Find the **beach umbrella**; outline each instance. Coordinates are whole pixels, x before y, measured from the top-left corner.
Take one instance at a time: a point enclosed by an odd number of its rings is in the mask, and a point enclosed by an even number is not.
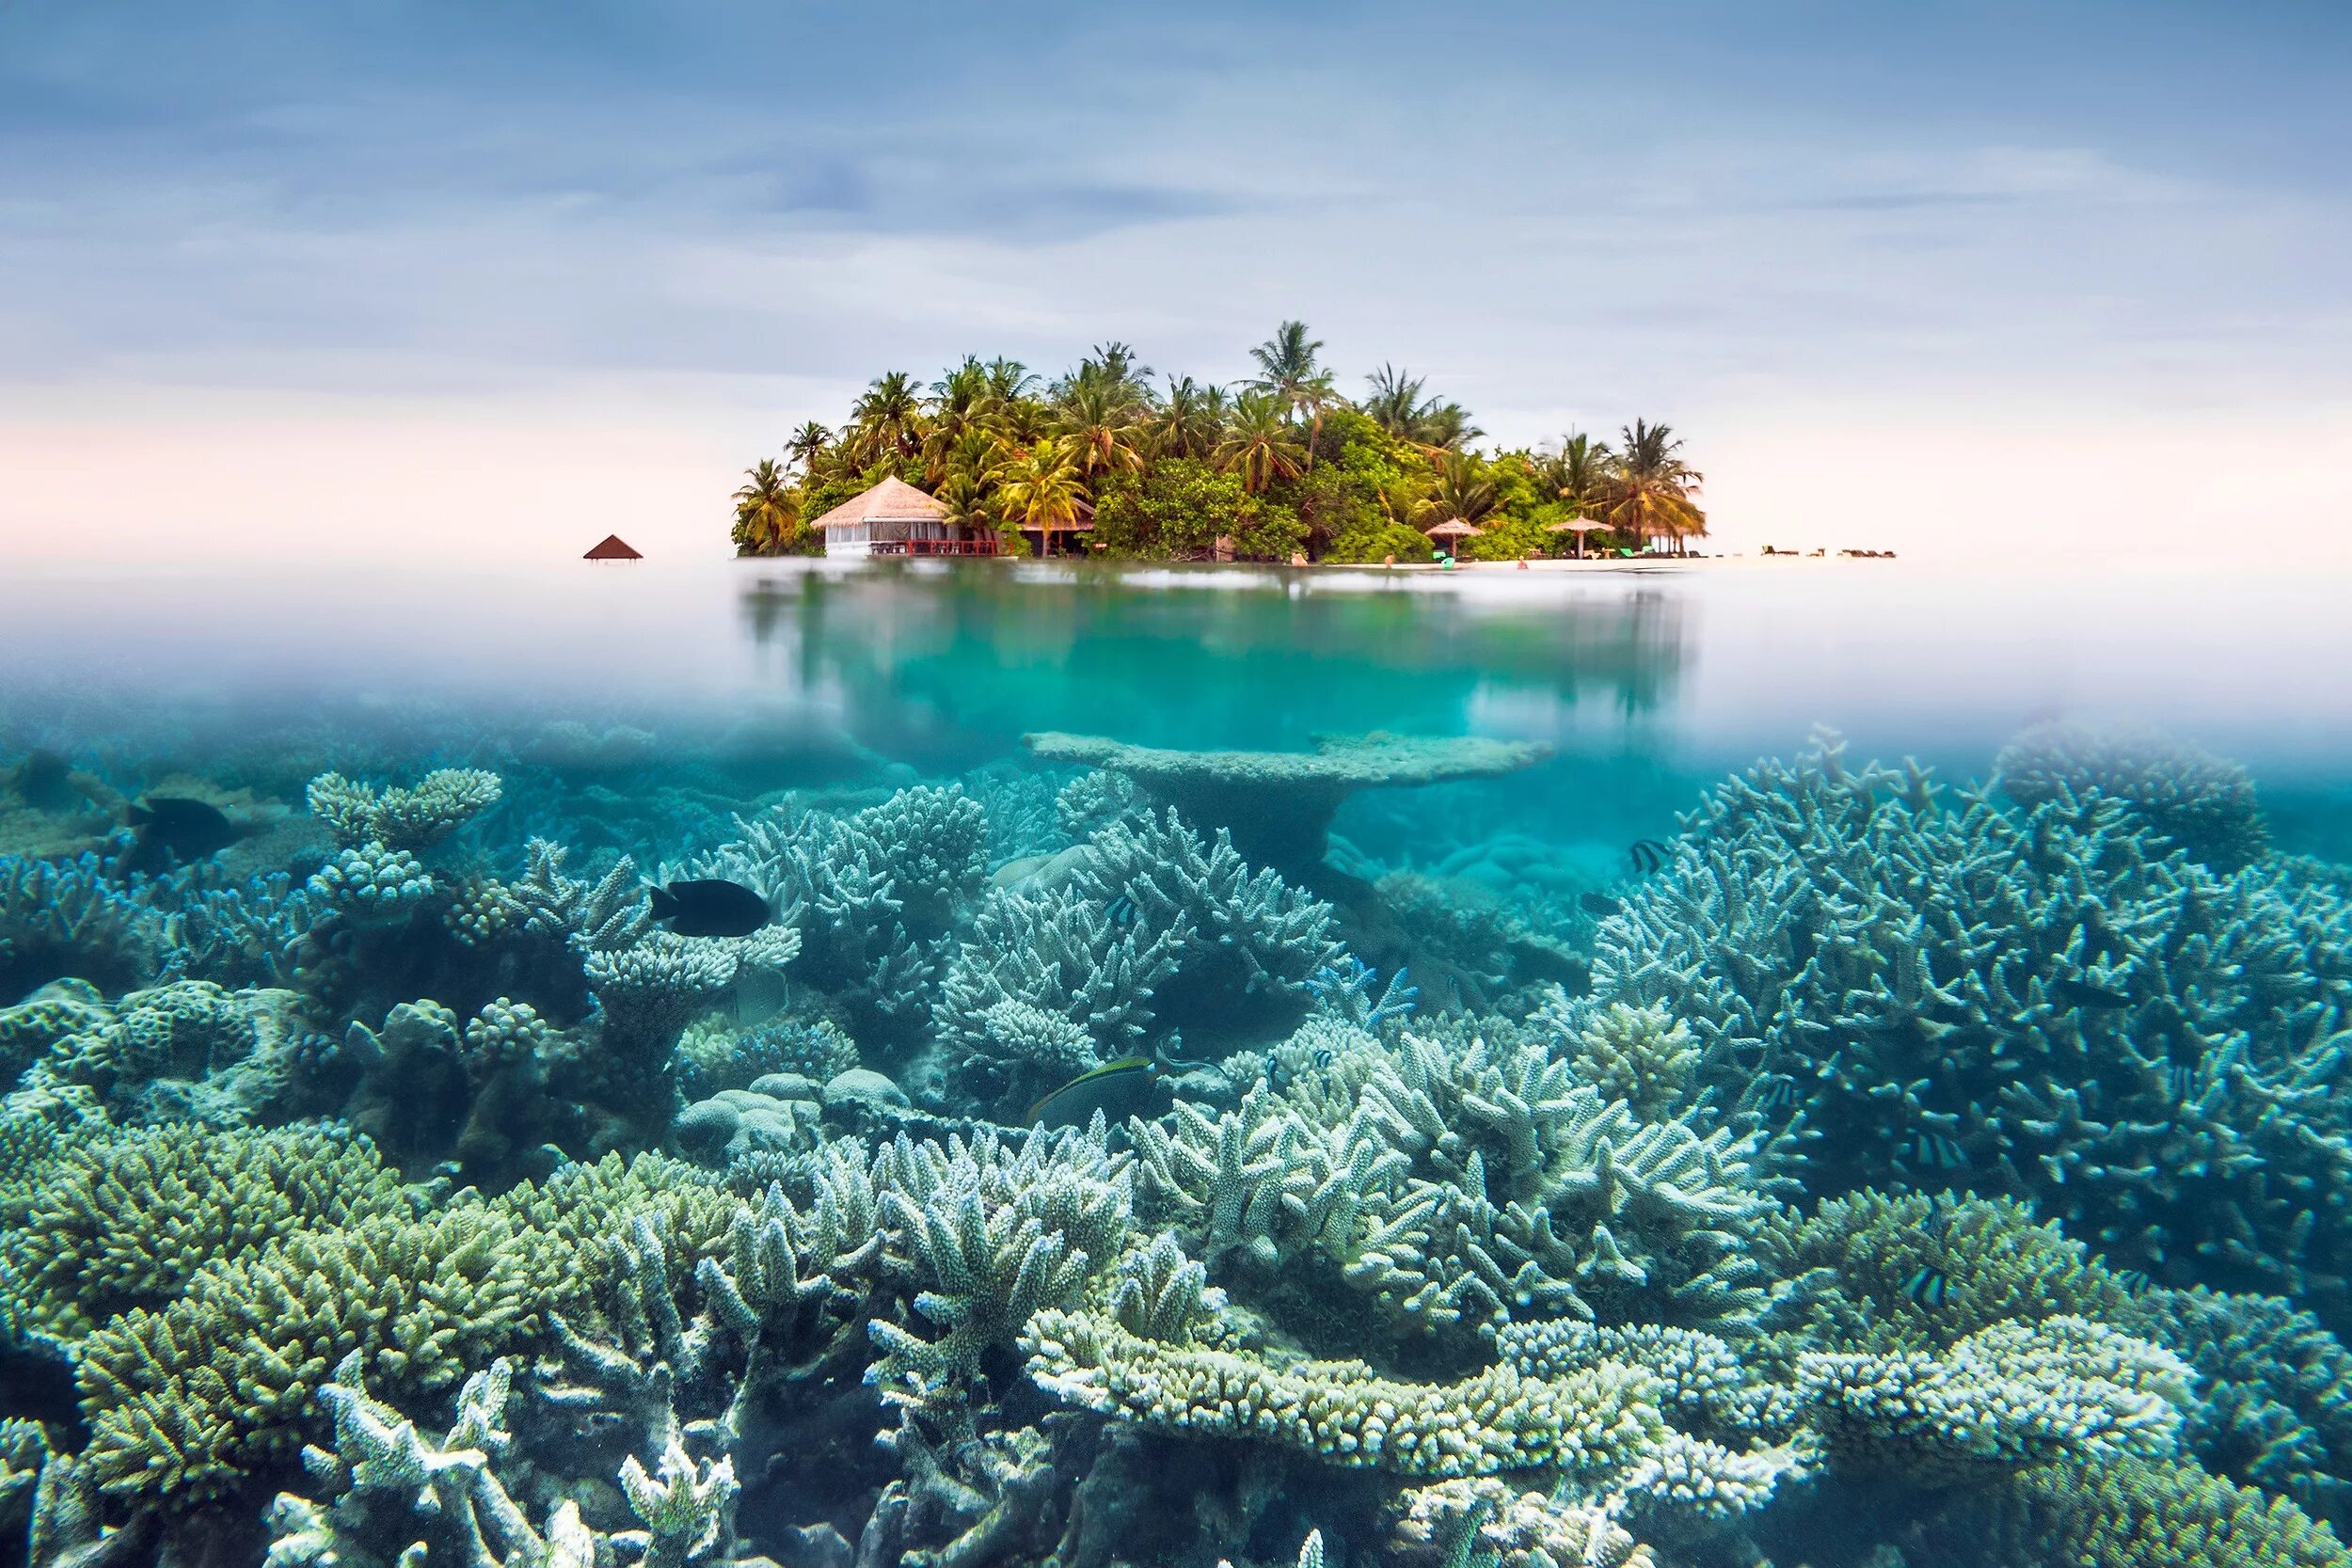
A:
[[[1583,536],[1589,532],[1609,527],[1605,522],[1579,517],[1556,522],[1547,525],[1547,531],[1573,531],[1577,536],[1575,550],[1577,560],[1583,558]]]
[[[1481,536],[1484,531],[1458,517],[1454,517],[1432,527],[1425,531],[1428,537],[1454,540]]]

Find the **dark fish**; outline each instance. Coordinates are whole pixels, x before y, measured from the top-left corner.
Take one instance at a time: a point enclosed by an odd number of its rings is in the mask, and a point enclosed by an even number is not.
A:
[[[670,883],[667,888],[654,888],[648,893],[654,919],[668,924],[675,934],[691,937],[741,937],[769,926],[773,916],[767,900],[756,892],[733,881],[719,879],[700,879]]]
[[[1110,902],[1105,911],[1106,915],[1113,926],[1126,926],[1134,924],[1140,915],[1137,907],[1132,896],[1122,894]]]
[[[1328,1069],[1333,1059],[1333,1053],[1327,1047],[1317,1049],[1312,1054],[1313,1065],[1319,1069]]]
[[[1108,1114],[1136,1102],[1161,1076],[1157,1063],[1151,1056],[1136,1055],[1117,1059],[1088,1070],[1043,1096],[1029,1110],[1024,1124],[1056,1126],[1084,1124],[1098,1108]]]
[[[217,808],[206,802],[184,798],[149,797],[144,803],[128,806],[125,817],[136,832],[139,847],[147,856],[161,851],[180,861],[196,861],[214,854],[245,837],[246,833]]]
[[[1755,1095],[1755,1108],[1763,1114],[1771,1115],[1792,1108],[1801,1102],[1802,1094],[1794,1081],[1787,1078],[1773,1078],[1764,1083]]]
[[[72,784],[69,760],[55,751],[41,748],[30,752],[16,769],[14,784],[18,794],[27,805],[41,811],[54,813],[67,811],[84,799]]]
[[[1964,1167],[1968,1163],[1966,1153],[1956,1141],[1947,1135],[1921,1128],[1914,1132],[1904,1144],[1900,1154],[1907,1164],[1929,1169],[1955,1169]]]
[[[2153,1284],[2151,1277],[2143,1272],[2130,1269],[2115,1271],[2114,1278],[2129,1294],[2137,1296],[2145,1292]]]
[[[1949,1293],[1949,1278],[1943,1271],[1931,1265],[1923,1265],[1904,1279],[1900,1288],[1905,1296],[1923,1307],[1935,1308],[1944,1306]]]
[[[2132,999],[2128,994],[2078,980],[2062,978],[2053,982],[2049,988],[2051,995],[2068,1009],[2112,1010],[2131,1006]]]
[[[1664,845],[1655,839],[1641,839],[1634,842],[1629,851],[1629,856],[1637,872],[1644,874],[1653,873],[1661,868],[1671,854]]]
[[[2178,1101],[2186,1101],[2193,1099],[2196,1091],[2196,1067],[2184,1063],[2169,1063],[2165,1070],[2167,1085],[2172,1099]]]
[[[1618,912],[1621,907],[1619,899],[1601,894],[1588,891],[1580,895],[1579,904],[1583,911],[1597,917],[1605,918]]]

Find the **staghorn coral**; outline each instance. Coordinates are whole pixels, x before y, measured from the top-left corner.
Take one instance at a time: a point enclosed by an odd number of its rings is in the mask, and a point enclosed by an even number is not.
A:
[[[125,1132],[71,1148],[44,1169],[20,1197],[0,1200],[0,1221],[12,1234],[9,1261],[23,1291],[22,1310],[31,1323],[51,1333],[76,1338],[118,1312],[167,1304],[207,1266],[247,1259],[295,1230],[347,1223],[362,1215],[408,1212],[395,1175],[385,1168],[368,1142],[333,1129],[291,1129],[263,1132],[168,1126]]]
[[[14,1002],[52,980],[75,977],[108,990],[131,989],[162,975],[175,934],[172,920],[125,884],[108,878],[95,854],[86,853],[70,862],[56,863],[0,854],[0,997]]]
[[[1307,982],[1338,956],[1329,909],[1268,871],[1251,871],[1223,836],[1207,844],[1170,815],[1113,822],[1072,859],[1063,883],[1041,893],[999,892],[983,904],[946,974],[940,1005],[940,1035],[966,1091],[1009,1116],[1069,1073],[1041,1068],[1034,1050],[1038,1028],[1005,1033],[1003,1004],[1057,1014],[1089,1036],[1098,1061],[1177,1038],[1226,1048],[1277,1038],[1295,1026],[1312,1002]],[[1051,1063],[1075,1060],[1072,1053],[1050,1052]]]
[[[294,1230],[246,1257],[208,1264],[167,1306],[135,1308],[95,1328],[81,1340],[79,1374],[92,1435],[83,1459],[101,1492],[124,1500],[183,1509],[237,1492],[254,1476],[280,1469],[316,1417],[314,1391],[352,1354],[372,1384],[394,1394],[427,1396],[456,1384],[469,1369],[532,1339],[549,1313],[593,1311],[599,1241],[641,1218],[658,1226],[686,1273],[721,1243],[732,1205],[689,1165],[644,1159],[570,1167],[541,1188],[527,1184],[495,1201],[468,1195],[420,1214],[369,1212],[341,1226]]]
[[[2352,1354],[2314,1317],[2281,1299],[2152,1288],[2130,1300],[2112,1315],[2120,1326],[2167,1346],[2186,1360],[2197,1374],[2196,1398],[2186,1412],[2182,1445],[2200,1465],[2217,1477],[2291,1498],[2314,1517],[2338,1525],[2352,1517]]]
[[[1591,1015],[1576,1032],[1572,1066],[1577,1076],[1610,1098],[1627,1101],[1637,1116],[1649,1120],[1663,1120],[1684,1110],[1692,1079],[1701,1057],[1696,1036],[1661,1004],[1643,1007],[1614,1004]]]
[[[1589,1010],[1664,1002],[1691,1022],[1703,1046],[1697,1081],[1725,1103],[1772,1113],[1770,1085],[1789,1084],[1805,1124],[1820,1132],[1808,1180],[1826,1192],[1903,1174],[1921,1186],[1964,1165],[1970,1186],[2028,1198],[2113,1261],[2168,1280],[2305,1295],[2327,1315],[2345,1307],[2344,1211],[2327,1197],[2352,1180],[2352,1109],[2343,1022],[2352,1003],[2352,905],[2329,889],[2258,866],[2224,877],[2171,852],[2116,800],[2053,800],[2011,813],[1975,794],[1947,804],[1924,772],[1852,768],[1825,741],[1789,766],[1766,763],[1715,791],[1693,816],[1671,863],[1600,925]]]
[[[1117,1257],[1130,1224],[1133,1188],[1127,1155],[1110,1153],[1099,1133],[1067,1130],[1028,1138],[1015,1154],[993,1135],[938,1145],[899,1138],[877,1151],[870,1174],[883,1227],[882,1271],[935,1336],[926,1338],[909,1322],[876,1320],[869,1330],[883,1354],[866,1375],[891,1402],[930,1414],[962,1403],[988,1351],[1009,1345],[1035,1312],[1071,1304],[1089,1276]]]
[[[1261,1087],[1219,1117],[1180,1100],[1172,1124],[1133,1123],[1147,1194],[1163,1204],[1211,1266],[1225,1259],[1262,1275],[1305,1260],[1334,1268],[1348,1287],[1369,1296],[1394,1331],[1406,1334],[1563,1313],[1712,1325],[1737,1332],[1766,1306],[1766,1292],[1744,1243],[1778,1208],[1756,1166],[1758,1138],[1639,1121],[1626,1105],[1571,1082],[1566,1067],[1529,1043],[1478,1041],[1461,1052],[1409,1035],[1393,1047],[1361,1035],[1325,1069],[1277,1094]]]
[[[1994,763],[2000,791],[2026,807],[2058,800],[2070,803],[2098,796],[2125,802],[2132,817],[2171,846],[2220,871],[2232,871],[2262,858],[2269,839],[2252,779],[2246,770],[2152,727],[2057,721],[2030,727],[2009,739]]]
[[[503,886],[504,896],[518,906],[524,931],[564,943],[580,954],[618,950],[633,945],[653,930],[652,913],[632,860],[622,855],[599,880],[592,883],[567,877],[563,868],[568,855],[564,847],[544,838],[532,838],[525,847],[528,863],[524,876]]]
[[[500,800],[501,782],[493,772],[469,769],[435,769],[413,786],[377,787],[330,771],[312,780],[307,791],[310,812],[324,822],[337,842],[347,849],[373,844],[394,850],[417,851],[432,847]]]

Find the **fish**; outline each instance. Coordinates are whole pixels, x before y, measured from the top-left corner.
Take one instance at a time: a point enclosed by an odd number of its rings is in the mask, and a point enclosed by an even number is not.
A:
[[[1622,906],[1620,900],[1605,895],[1588,891],[1579,896],[1579,905],[1584,911],[1602,918],[1616,914]]]
[[[1947,1299],[1950,1287],[1949,1276],[1942,1270],[1932,1265],[1923,1265],[1904,1279],[1900,1287],[1904,1295],[1919,1306],[1930,1308],[1942,1307]]]
[[[1113,927],[1132,926],[1139,917],[1139,911],[1132,895],[1122,894],[1106,905],[1105,913]]]
[[[1803,1098],[1795,1081],[1786,1078],[1774,1078],[1765,1082],[1756,1094],[1754,1103],[1756,1110],[1768,1116],[1796,1106]]]
[[[1637,872],[1644,874],[1653,873],[1661,868],[1671,854],[1665,846],[1656,839],[1637,839],[1629,847],[1629,856]]]
[[[1333,1053],[1328,1047],[1318,1048],[1313,1052],[1311,1059],[1314,1066],[1319,1069],[1327,1069],[1333,1061]]]
[[[2049,993],[2068,1009],[2112,1010],[2131,1006],[2133,999],[2126,993],[2072,978],[2061,978],[2050,983]]]
[[[128,806],[125,818],[135,832],[142,855],[151,857],[159,852],[178,861],[192,862],[211,856],[246,836],[246,832],[211,803],[191,799],[150,796],[143,803]]]
[[[2169,1063],[2165,1069],[2166,1083],[2171,1098],[2177,1101],[2185,1102],[2194,1099],[2196,1092],[2196,1067],[2191,1064],[2175,1062]]]
[[[1913,1132],[1903,1144],[1900,1153],[1905,1164],[1931,1169],[1954,1169],[1965,1167],[1968,1162],[1964,1149],[1952,1138],[1931,1130],[1920,1129]]]
[[[2113,1276],[2128,1294],[2136,1296],[2142,1294],[2151,1288],[2153,1282],[2150,1275],[2143,1272],[2132,1269],[2116,1270]]]
[[[1024,1125],[1079,1125],[1089,1119],[1097,1109],[1107,1111],[1142,1096],[1162,1076],[1158,1063],[1149,1055],[1130,1055],[1105,1063],[1081,1073],[1040,1099],[1028,1111]]]
[[[741,937],[765,927],[774,918],[767,899],[753,889],[725,879],[698,879],[672,882],[666,888],[653,887],[648,894],[654,920],[667,924],[675,934],[690,937]]]

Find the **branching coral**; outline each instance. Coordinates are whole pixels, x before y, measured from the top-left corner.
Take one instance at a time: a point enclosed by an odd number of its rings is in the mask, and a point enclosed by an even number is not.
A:
[[[1180,1101],[1172,1124],[1134,1124],[1149,1195],[1168,1205],[1193,1243],[1212,1264],[1228,1256],[1264,1274],[1295,1260],[1330,1264],[1401,1332],[1566,1313],[1737,1327],[1754,1319],[1767,1299],[1744,1243],[1778,1208],[1755,1164],[1760,1140],[1720,1130],[1702,1135],[1681,1123],[1643,1124],[1626,1105],[1574,1084],[1566,1067],[1526,1042],[1478,1042],[1460,1052],[1408,1035],[1393,1048],[1364,1035],[1323,1069],[1277,1094],[1261,1088],[1221,1117]]]
[[[154,979],[163,972],[175,933],[172,921],[129,887],[106,877],[95,854],[85,854],[69,863],[55,863],[0,854],[0,999],[13,1002],[49,981],[68,976],[86,980],[107,990],[126,989]]]
[[[1061,1080],[1076,1061],[1075,1040],[1024,1013],[1030,1026],[1010,1031],[1005,1004],[1056,1015],[1084,1031],[1097,1061],[1180,1036],[1196,1049],[1262,1043],[1295,1027],[1311,1004],[1308,981],[1338,956],[1329,909],[1266,870],[1251,871],[1223,835],[1209,844],[1170,816],[1114,821],[1072,861],[1065,882],[1041,893],[1000,892],[981,907],[946,977],[940,1030],[965,1090],[1007,1116]]]
[[[498,775],[478,769],[441,769],[433,771],[413,786],[382,788],[329,772],[313,780],[309,788],[310,808],[346,848],[374,843],[395,850],[420,850],[433,847],[498,801],[502,788]]]
[[[1598,1479],[1630,1467],[1662,1430],[1646,1375],[1618,1366],[1551,1381],[1529,1380],[1506,1363],[1453,1386],[1417,1385],[1382,1377],[1361,1362],[1306,1362],[1287,1367],[1236,1353],[1175,1346],[1138,1336],[1112,1322],[1069,1311],[1046,1309],[1031,1319],[1021,1338],[1033,1378],[1065,1402],[1165,1429],[1273,1441],[1350,1466],[1380,1468],[1409,1475],[1469,1476],[1528,1469],[1553,1469]]]
[[[10,1259],[24,1291],[29,1321],[53,1333],[77,1337],[119,1311],[167,1304],[207,1266],[246,1259],[297,1229],[343,1224],[362,1215],[407,1212],[395,1175],[384,1168],[368,1142],[331,1131],[223,1132],[172,1125],[136,1132],[73,1148],[40,1175],[38,1184],[12,1201],[0,1198],[0,1224],[11,1233]]]
[[[2031,1471],[1994,1497],[1990,1514],[1973,1498],[1964,1528],[1951,1522],[1934,1531],[1934,1551],[1945,1560],[2001,1568],[2023,1561],[2062,1562],[2083,1568],[2346,1568],[2352,1559],[2327,1526],[2314,1523],[2292,1503],[2218,1480],[2186,1463],[2121,1458],[2088,1466],[2050,1466]]]
[[[1591,1009],[1664,1002],[1691,1022],[1703,1043],[1699,1083],[1777,1119],[1770,1086],[1787,1084],[1806,1122],[1822,1132],[1808,1179],[1829,1191],[1902,1172],[1923,1186],[1965,1166],[1971,1185],[2029,1197],[2111,1259],[2177,1282],[2281,1289],[2328,1304],[2344,1303],[2343,1211],[2327,1197],[2352,1181],[2352,1111],[2344,1022],[2352,1005],[2352,906],[2332,891],[2256,866],[2224,878],[2168,849],[2117,800],[2055,800],[2014,813],[1975,795],[1947,803],[1924,773],[1851,768],[1826,743],[1789,767],[1767,763],[1717,790],[1692,817],[1673,862],[1600,927]]]
[[[2034,726],[2010,738],[1995,760],[1994,770],[2003,793],[2026,807],[2056,800],[2071,803],[2097,795],[2126,802],[2133,817],[2169,844],[2218,870],[2231,871],[2263,857],[2268,837],[2252,779],[2244,768],[2150,727],[2097,726],[2063,721]]]

